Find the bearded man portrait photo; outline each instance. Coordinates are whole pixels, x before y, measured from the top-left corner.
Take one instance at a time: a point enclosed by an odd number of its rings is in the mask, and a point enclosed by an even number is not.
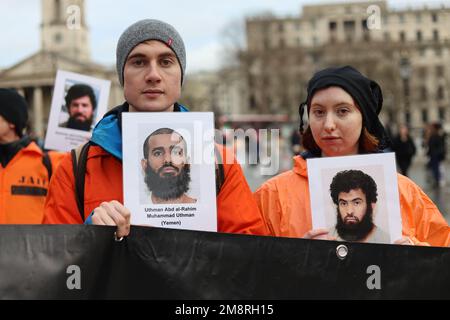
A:
[[[377,185],[372,177],[360,170],[345,170],[339,172],[334,176],[330,186],[330,195],[336,208],[336,224],[331,233],[338,241],[364,242],[385,243],[390,243],[390,238],[388,234],[374,223],[374,212],[377,202]]]
[[[141,161],[142,169],[144,173],[144,181],[150,193],[150,203],[156,204],[196,203],[198,200],[187,195],[190,188],[191,177],[187,154],[187,144],[182,135],[170,128],[160,128],[150,134],[145,140],[143,146],[143,157]]]

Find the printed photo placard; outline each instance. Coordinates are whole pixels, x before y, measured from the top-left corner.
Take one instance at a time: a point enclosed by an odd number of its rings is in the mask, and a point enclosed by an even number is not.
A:
[[[217,231],[214,141],[213,112],[150,113],[140,112],[138,113],[124,113],[122,118],[124,195],[124,204],[131,212],[131,223],[137,225],[207,231]]]
[[[58,70],[55,82],[49,120],[45,142],[45,149],[64,151],[69,151],[83,143],[87,142],[91,136],[92,130],[96,123],[101,119],[107,108],[110,86],[110,81],[70,72]]]
[[[339,241],[349,241],[379,243],[392,243],[401,238],[402,229],[395,158],[394,153],[377,154],[308,159],[307,162],[313,229],[325,228],[329,230],[329,235]]]

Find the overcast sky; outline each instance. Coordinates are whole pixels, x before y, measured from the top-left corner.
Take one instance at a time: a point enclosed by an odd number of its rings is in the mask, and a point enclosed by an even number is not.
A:
[[[153,18],[163,20],[171,24],[181,33],[187,48],[187,66],[188,72],[203,70],[211,70],[220,66],[221,56],[221,50],[224,42],[223,29],[232,23],[243,22],[245,17],[270,11],[279,16],[296,16],[300,14],[302,4],[337,3],[344,3],[350,1],[336,0],[190,0],[128,0],[122,1],[100,0],[86,0],[87,9],[86,16],[87,23],[90,29],[90,43],[92,59],[96,62],[107,65],[115,65],[115,48],[118,39],[123,30],[135,21],[146,18]],[[39,50],[40,42],[39,25],[41,21],[41,0],[0,0],[0,69],[8,67],[29,56]],[[409,5],[416,6],[422,6],[426,3],[431,6],[436,6],[443,3],[450,7],[449,0],[389,0],[389,6],[395,8],[404,8]]]

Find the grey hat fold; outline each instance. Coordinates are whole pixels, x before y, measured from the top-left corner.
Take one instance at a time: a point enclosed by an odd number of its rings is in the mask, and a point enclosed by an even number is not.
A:
[[[181,82],[183,82],[186,66],[186,56],[184,43],[180,35],[173,26],[161,21],[153,19],[146,19],[137,22],[127,28],[122,34],[118,42],[116,52],[116,66],[120,84],[124,86],[124,77],[123,73],[126,60],[130,52],[139,44],[145,41],[152,40],[157,40],[162,42],[172,49],[176,56],[181,66]]]

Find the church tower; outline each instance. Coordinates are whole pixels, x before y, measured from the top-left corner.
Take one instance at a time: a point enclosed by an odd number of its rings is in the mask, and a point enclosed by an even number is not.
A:
[[[90,57],[89,34],[85,18],[85,0],[42,0],[42,6],[41,42],[41,49],[45,51],[55,52],[73,59],[80,61],[90,61]]]

